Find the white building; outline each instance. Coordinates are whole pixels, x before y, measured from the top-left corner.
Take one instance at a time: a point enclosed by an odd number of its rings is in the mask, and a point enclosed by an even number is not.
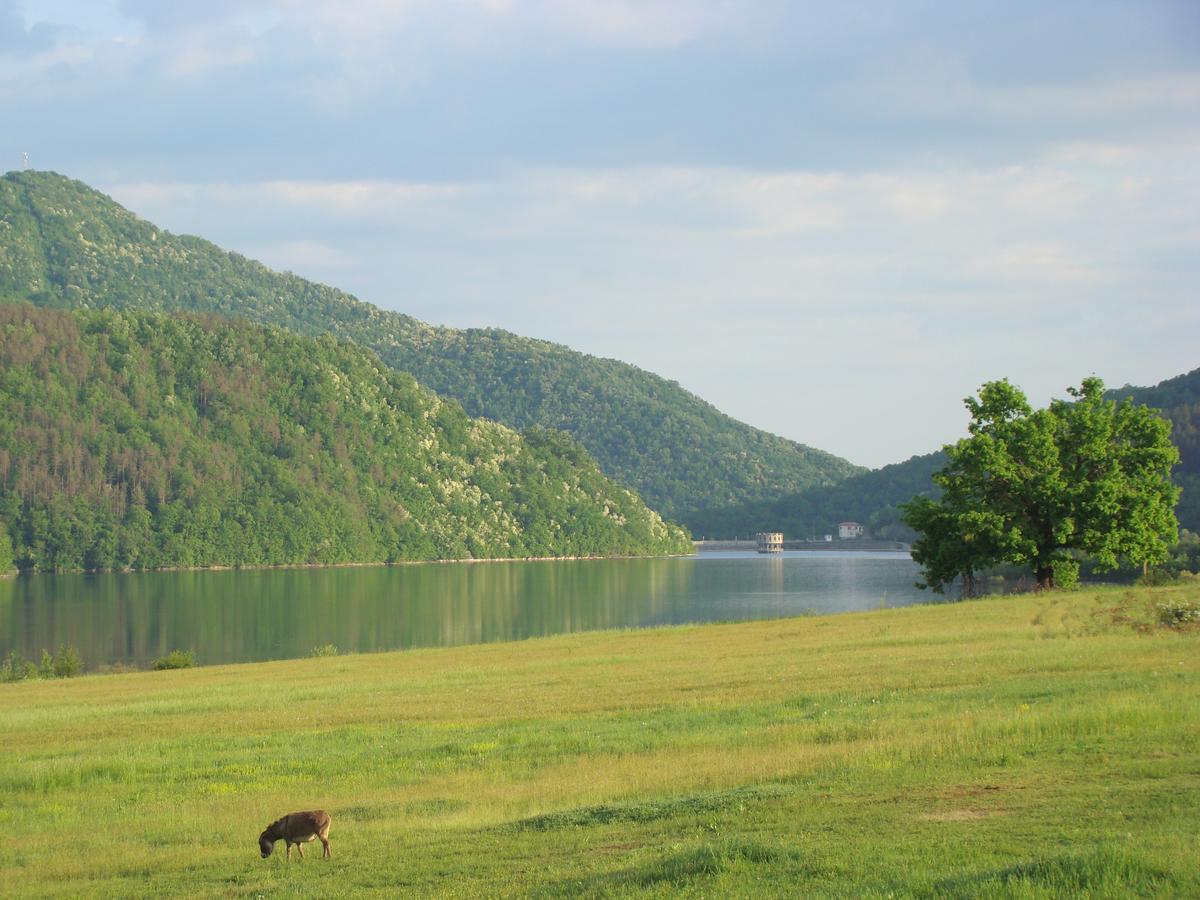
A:
[[[783,551],[783,534],[778,532],[763,532],[756,535],[757,549],[758,553],[771,553]]]
[[[838,528],[839,534],[839,538],[844,540],[861,538],[865,532],[865,527],[861,524],[856,522],[849,521],[839,523]]]

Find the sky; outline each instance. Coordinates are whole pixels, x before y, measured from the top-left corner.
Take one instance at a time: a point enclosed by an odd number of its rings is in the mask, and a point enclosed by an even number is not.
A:
[[[148,219],[439,325],[498,327],[632,363],[671,379],[742,421],[874,467],[932,450],[965,434],[963,400],[986,381],[1007,376],[1039,406],[1094,373],[1111,386],[1152,384],[1200,366],[1200,3],[1147,0],[808,3],[797,0],[327,0],[0,0],[0,169],[51,169],[87,182]]]

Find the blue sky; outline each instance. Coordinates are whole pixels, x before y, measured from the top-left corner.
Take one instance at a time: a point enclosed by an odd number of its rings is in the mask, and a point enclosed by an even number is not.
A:
[[[1151,383],[1200,366],[1200,3],[1188,2],[819,3],[634,0],[206,0],[0,0],[0,168],[18,168],[24,150],[34,166],[82,178],[148,218],[429,321],[456,326],[494,325],[628,361],[670,377],[744,421],[875,466],[957,439],[966,425],[961,399],[985,380],[1008,376],[1040,404],[1093,372],[1112,385]]]

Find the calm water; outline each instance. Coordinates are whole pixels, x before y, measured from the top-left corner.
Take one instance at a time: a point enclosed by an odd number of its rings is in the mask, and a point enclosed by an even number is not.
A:
[[[307,656],[318,645],[335,644],[343,653],[499,641],[583,630],[694,622],[743,620],[907,605],[931,598],[913,587],[918,567],[903,553],[791,552],[770,558],[753,553],[709,553],[682,559],[435,564],[402,567],[34,576],[0,581],[0,655],[15,649],[29,659],[64,642],[76,646],[88,668],[120,662],[143,665],[176,647],[193,650],[201,664]]]

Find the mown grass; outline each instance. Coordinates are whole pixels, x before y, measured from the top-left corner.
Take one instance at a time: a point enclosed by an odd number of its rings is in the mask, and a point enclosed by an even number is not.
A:
[[[1196,585],[1152,590],[1106,589],[766,622],[573,635],[518,643],[104,676],[0,686],[1,892],[29,896],[666,896],[671,895],[1037,897],[1200,896],[1200,629],[1156,626],[1155,603],[1197,597]],[[286,811],[320,806],[332,813],[332,860],[259,858],[255,838],[266,824]]]

